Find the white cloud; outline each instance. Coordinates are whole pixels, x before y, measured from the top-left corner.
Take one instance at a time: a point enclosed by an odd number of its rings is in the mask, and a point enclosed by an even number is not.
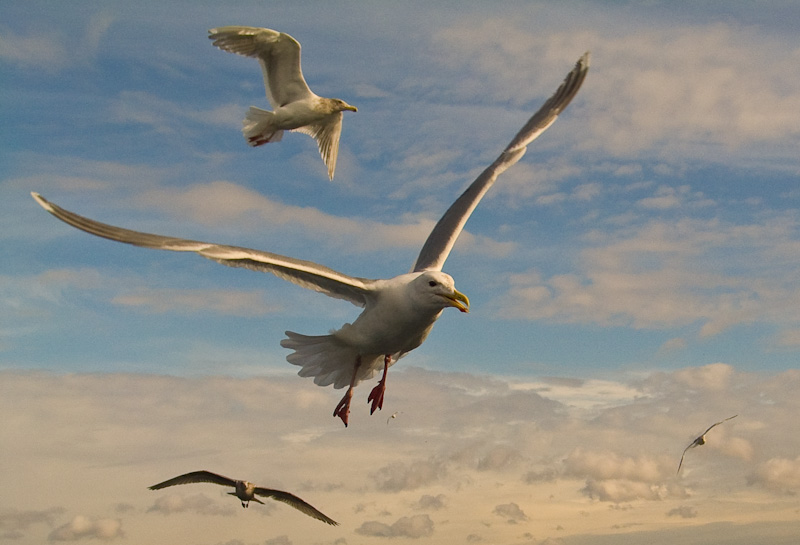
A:
[[[77,515],[68,523],[53,530],[48,537],[48,541],[73,541],[96,538],[108,541],[123,537],[122,524],[119,519],[94,519],[81,515]]]
[[[769,322],[791,330],[800,322],[800,297],[790,279],[792,269],[798,266],[797,254],[791,254],[789,249],[794,247],[795,220],[784,216],[753,224],[734,225],[716,220],[680,220],[672,222],[653,220],[636,228],[624,227],[618,233],[601,234],[596,231],[576,256],[577,271],[545,277],[537,270],[509,275],[509,292],[496,303],[497,312],[513,318],[543,319],[566,323],[593,323],[608,326],[628,326],[636,328],[662,328],[696,324],[698,337],[714,336],[736,325]]]
[[[378,490],[389,492],[396,492],[404,490],[413,490],[435,481],[443,476],[446,472],[445,465],[440,461],[433,459],[419,460],[408,463],[393,463],[381,468],[372,475]]]
[[[565,121],[581,128],[570,132],[583,140],[581,147],[599,149],[623,157],[649,155],[673,162],[693,157],[716,157],[718,161],[739,160],[757,146],[773,146],[772,153],[788,158],[800,138],[800,92],[796,91],[800,70],[792,58],[798,55],[777,38],[762,34],[758,28],[718,22],[688,26],[661,19],[646,25],[630,25],[630,32],[621,31],[619,21],[627,15],[616,11],[615,24],[595,24],[590,32],[578,27],[565,32],[525,28],[524,23],[509,18],[465,15],[437,33],[435,43],[445,60],[482,75],[480,91],[466,83],[456,94],[489,96],[491,100],[519,105],[547,92],[545,77],[530,81],[530,73],[558,74],[584,50],[592,50],[592,69],[577,102],[584,106],[582,119]],[[594,13],[602,21],[607,15]]]
[[[613,452],[588,450],[579,447],[570,453],[565,460],[565,471],[567,475],[598,480],[623,479],[654,483],[669,475],[669,471],[672,467],[671,461],[662,457],[643,455],[632,457],[621,456]]]
[[[751,484],[758,484],[775,491],[795,493],[800,490],[800,456],[794,459],[786,458],[772,458],[760,464],[748,479]]]
[[[732,366],[722,363],[715,363],[697,367],[680,369],[673,374],[674,379],[691,389],[697,389],[705,391],[721,391],[728,388],[733,377],[734,369]]]
[[[186,489],[186,495],[153,493],[146,487],[172,474],[204,468],[295,493],[341,523],[329,539],[371,536],[426,536],[435,528],[429,514],[436,513],[436,535],[484,535],[486,520],[523,520],[510,506],[495,512],[495,507],[515,504],[526,517],[563,525],[562,538],[595,531],[600,507],[607,526],[630,523],[631,512],[655,529],[663,526],[671,509],[682,518],[681,505],[703,506],[690,521],[699,524],[736,520],[742,511],[757,510],[762,520],[784,521],[798,463],[797,390],[800,372],[756,376],[716,366],[650,374],[608,390],[639,391],[639,397],[620,396],[618,403],[588,404],[579,399],[581,385],[592,385],[589,379],[543,379],[537,383],[572,385],[570,399],[589,410],[573,409],[529,391],[514,390],[509,381],[492,377],[404,368],[393,369],[391,410],[403,410],[403,419],[386,426],[386,414],[370,416],[365,405],[355,405],[346,431],[330,414],[341,393],[288,375],[235,379],[219,376],[188,378],[126,374],[77,375],[1,372],[0,410],[9,424],[0,428],[0,443],[11,446],[3,471],[28,475],[24,484],[7,478],[7,493],[26,502],[32,488],[45,486],[53,474],[62,475],[63,486],[52,492],[52,502],[90,513],[124,504],[134,507],[118,511],[128,539],[139,540],[149,530],[169,536],[181,521],[214,517],[215,525],[198,524],[180,531],[212,544],[240,536],[245,544],[263,541],[263,518],[273,506],[256,505],[245,511],[219,487]],[[319,541],[320,528],[293,511],[290,516],[270,517],[272,536],[288,535],[293,542]],[[675,477],[676,464],[687,441],[714,421],[738,412],[741,416],[715,429],[702,449],[693,449],[688,470]],[[26,528],[13,524],[7,529],[35,539],[48,519],[39,516]],[[513,524],[494,524],[493,535],[511,543]],[[630,510],[608,511],[607,503],[631,503]],[[383,518],[410,509],[419,517]],[[593,400],[596,386],[587,386],[586,393]],[[577,516],[578,505],[591,516]],[[86,491],[77,497],[69,491],[79,488]]]
[[[383,251],[396,248],[410,248],[409,256],[420,249],[435,223],[433,219],[412,219],[410,224],[390,224],[361,219],[331,215],[312,207],[304,207],[284,204],[237,184],[225,181],[218,181],[205,184],[196,184],[179,190],[169,189],[153,189],[140,194],[136,199],[139,205],[147,209],[162,209],[183,218],[206,225],[230,227],[236,225],[249,231],[257,229],[260,233],[266,228],[291,226],[296,235],[298,227],[308,237],[350,252]],[[512,243],[494,241],[486,237],[477,236],[465,231],[459,238],[459,251],[475,252],[491,256],[508,255],[516,245]]]
[[[585,487],[581,490],[586,496],[604,502],[628,502],[638,500],[662,500],[667,498],[670,493],[669,488],[663,484],[649,484],[644,482],[625,480],[627,479],[615,479],[598,481],[590,478],[586,483]],[[685,497],[685,493],[678,496]]]

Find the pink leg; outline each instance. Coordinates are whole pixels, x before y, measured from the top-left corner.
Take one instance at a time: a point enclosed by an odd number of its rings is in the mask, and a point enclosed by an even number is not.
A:
[[[372,390],[368,398],[368,402],[372,402],[370,414],[373,414],[376,409],[382,409],[382,407],[385,391],[385,384],[389,365],[391,362],[391,355],[386,355],[384,361],[384,370],[383,375],[377,386]]]
[[[350,407],[350,403],[352,398],[354,385],[356,380],[357,373],[361,363],[360,356],[358,356],[356,362],[350,384],[347,391],[337,406],[334,411],[333,416],[341,418],[346,428],[348,426]]]

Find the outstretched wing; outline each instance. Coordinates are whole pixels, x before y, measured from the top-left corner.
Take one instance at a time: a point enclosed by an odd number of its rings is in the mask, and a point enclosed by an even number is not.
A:
[[[502,153],[467,189],[448,209],[433,229],[425,243],[411,271],[434,270],[441,270],[451,250],[472,212],[500,174],[517,162],[526,151],[526,146],[548,128],[576,95],[586,76],[589,66],[589,52],[581,57],[555,93],[529,120]]]
[[[734,415],[732,416],[727,418],[721,421],[715,423],[710,426],[702,435],[704,435],[710,431],[713,428],[721,424],[738,416],[739,415]]]
[[[323,122],[311,125],[303,126],[293,129],[296,132],[304,133],[314,138],[317,142],[320,154],[328,170],[329,180],[333,180],[338,155],[339,143],[342,127],[342,122],[343,116],[342,112],[336,112]]]
[[[139,232],[117,227],[92,220],[66,210],[46,200],[40,194],[32,193],[33,197],[43,208],[62,221],[91,234],[124,243],[155,249],[177,251],[190,251],[227,266],[244,268],[271,273],[283,279],[305,288],[320,292],[333,297],[347,300],[358,306],[364,307],[375,282],[370,279],[351,277],[315,263],[266,252],[240,247],[203,242]]]
[[[178,476],[168,480],[149,487],[150,490],[156,490],[171,486],[185,484],[207,482],[226,486],[235,487],[235,480],[207,471],[206,470],[192,472]]]
[[[213,40],[213,44],[223,50],[245,56],[258,58],[262,67],[266,92],[272,107],[276,108],[298,100],[313,96],[303,76],[301,68],[301,46],[292,36],[271,29],[242,26],[226,26],[209,30],[209,39]]]
[[[335,526],[339,524],[325,515],[314,507],[298,497],[290,493],[282,491],[259,487],[254,489],[254,493],[260,496],[267,497],[283,502],[308,515],[314,518]]]
[[[678,468],[676,472],[676,476],[680,471],[681,467],[684,460],[685,454],[691,447],[695,446],[695,443],[692,443],[692,444],[686,447],[683,452],[680,460]]]

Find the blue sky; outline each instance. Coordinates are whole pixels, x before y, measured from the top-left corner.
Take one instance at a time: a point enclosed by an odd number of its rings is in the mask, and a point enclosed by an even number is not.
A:
[[[678,451],[700,430],[766,395],[777,413],[742,416],[716,450],[730,458],[725,474],[741,473],[735,493],[750,494],[759,483],[777,507],[771,513],[790,512],[773,471],[780,463],[800,483],[798,443],[780,434],[760,438],[768,420],[797,430],[792,392],[800,349],[800,154],[800,6],[793,2],[404,2],[386,4],[265,2],[6,2],[0,10],[1,132],[0,239],[0,368],[8,380],[58,413],[75,401],[50,395],[75,373],[92,397],[85,417],[103,422],[102,392],[120,381],[174,386],[191,398],[192,388],[221,381],[231,389],[274,379],[288,400],[315,409],[311,431],[297,415],[279,425],[305,430],[303,442],[290,435],[287,445],[318,441],[332,449],[341,430],[328,415],[340,394],[296,377],[279,344],[285,330],[318,335],[356,318],[359,309],[260,273],[224,267],[192,255],[146,250],[98,239],[59,223],[30,199],[31,190],[81,215],[136,230],[256,248],[315,261],[354,276],[385,278],[408,271],[433,223],[555,89],[585,50],[593,55],[586,83],[564,114],[497,183],[476,210],[444,268],[473,302],[470,315],[446,310],[427,341],[391,370],[402,378],[387,388],[387,409],[411,412],[411,390],[422,388],[429,374],[466,384],[441,398],[495,394],[506,403],[518,391],[562,405],[579,439],[593,442],[621,466],[654,461],[664,475],[620,479],[654,486],[668,475],[673,456],[651,460],[635,446],[596,438],[602,422],[619,427],[643,410],[650,425],[663,426],[662,411],[673,411],[669,431]],[[218,50],[207,39],[207,29],[228,24],[263,26],[289,33],[302,44],[304,74],[313,91],[356,105],[358,113],[345,112],[336,177],[330,183],[313,141],[303,134],[286,134],[282,142],[251,150],[240,135],[241,120],[249,106],[268,107],[257,62]],[[569,480],[585,480],[572,499],[650,506],[652,499],[632,485],[616,500],[602,500],[585,446],[529,440],[550,454],[495,468],[524,474],[551,469]],[[137,515],[104,514],[91,502],[74,514],[66,497],[50,508],[18,490],[44,523],[37,532],[11,528],[36,543],[79,515],[95,521],[122,520],[128,536],[143,536],[147,497],[123,501]],[[377,508],[369,522],[384,520],[399,541],[421,537],[397,522],[410,504],[400,493],[448,497],[453,511],[460,495],[412,486],[383,491],[379,477],[370,484],[397,501],[390,517]],[[712,524],[740,520],[724,507],[696,518],[677,489],[664,486],[677,514],[659,520]],[[423,434],[439,434],[451,424],[437,420],[409,433],[401,467],[442,476],[420,462]],[[442,466],[486,483],[500,481],[448,452]],[[523,531],[520,514],[507,507],[519,531],[505,542],[539,542],[551,535],[543,529]],[[499,434],[480,443],[488,454],[518,435],[498,413]],[[356,424],[384,433],[384,418],[353,414]],[[345,491],[316,482],[309,489],[347,503]],[[345,542],[382,542],[374,524]],[[155,483],[174,472],[166,454],[153,469]],[[569,536],[591,536],[604,534],[585,524]],[[447,526],[432,516],[436,537],[448,536]],[[29,424],[47,431],[57,424],[45,417]],[[68,472],[76,469],[60,458],[47,462]],[[111,523],[93,529],[119,538]],[[303,530],[290,528],[286,540],[301,540]],[[692,417],[679,404],[698,403]],[[492,539],[473,529],[458,534]],[[653,390],[654,380],[675,388]],[[230,535],[244,544],[256,538]],[[752,450],[759,440],[771,449]]]

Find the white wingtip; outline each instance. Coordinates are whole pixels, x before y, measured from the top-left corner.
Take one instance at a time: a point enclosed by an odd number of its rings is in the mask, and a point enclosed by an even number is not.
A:
[[[44,199],[40,194],[35,192],[31,192],[31,195],[37,203],[50,213],[53,209],[49,202]]]

